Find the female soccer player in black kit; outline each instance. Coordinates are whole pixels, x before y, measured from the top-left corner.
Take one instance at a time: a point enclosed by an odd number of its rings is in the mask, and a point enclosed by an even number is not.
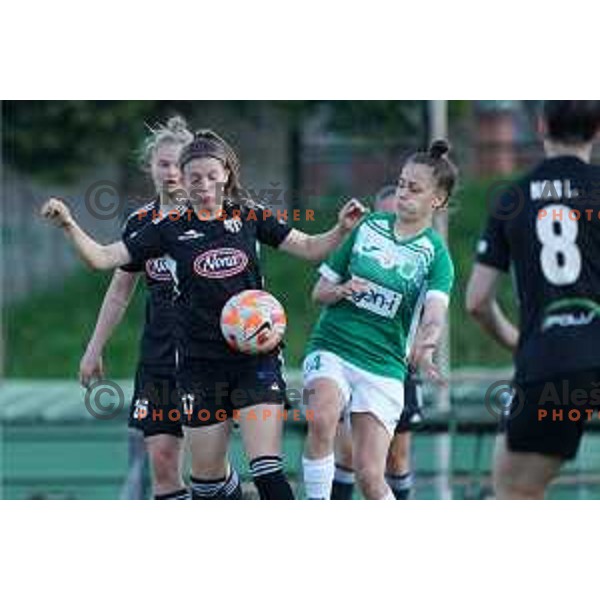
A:
[[[546,158],[516,184],[512,192],[497,198],[477,249],[477,256],[467,291],[467,309],[487,333],[499,343],[515,353],[515,393],[506,424],[506,434],[499,442],[494,471],[495,493],[499,499],[542,499],[551,480],[556,477],[563,462],[576,456],[585,421],[598,406],[600,368],[600,169],[589,164],[594,139],[600,131],[600,101],[547,101],[544,106],[541,124]],[[519,330],[509,322],[496,301],[496,289],[499,276],[510,268],[513,272],[520,312]]]
[[[239,180],[239,161],[230,146],[214,132],[204,130],[197,133],[194,140],[182,150],[179,164],[190,200],[173,214],[159,214],[144,228],[124,236],[122,242],[101,246],[81,230],[62,201],[52,198],[42,208],[42,214],[60,226],[88,264],[97,269],[106,269],[169,254],[176,263],[177,313],[182,333],[179,370],[180,384],[183,390],[183,421],[192,449],[192,489],[203,490],[209,495],[216,481],[223,481],[232,416],[238,415],[245,448],[254,481],[261,499],[293,499],[293,494],[283,470],[281,454],[282,420],[278,409],[283,406],[285,391],[278,349],[267,355],[247,356],[232,351],[223,338],[219,328],[221,310],[230,297],[244,290],[263,288],[257,253],[257,241],[309,260],[321,261],[337,246],[362,215],[363,207],[353,199],[341,209],[336,226],[321,235],[307,235],[276,219],[269,210],[246,202]]]
[[[173,331],[175,317],[173,304],[174,286],[167,258],[161,257],[116,269],[104,299],[94,331],[80,364],[80,380],[85,387],[92,379],[104,376],[102,354],[111,334],[122,318],[135,289],[139,276],[143,273],[147,289],[146,314],[129,422],[130,427],[142,430],[152,469],[153,490],[155,499],[186,499],[188,495],[181,476],[181,439],[183,435],[180,423],[148,418],[154,407],[167,411],[174,408],[171,397],[175,391],[175,342]],[[173,117],[163,126],[157,127],[145,142],[142,156],[144,167],[150,172],[157,194],[156,200],[129,215],[125,228],[130,233],[143,226],[152,210],[166,210],[175,205],[172,196],[182,189],[178,160],[181,148],[192,140],[193,136],[181,118]],[[158,392],[163,401],[155,402]]]
[[[172,260],[166,256],[127,265],[116,269],[101,308],[94,331],[80,365],[80,381],[87,387],[93,378],[103,377],[104,373],[102,356],[104,348],[116,326],[121,321],[135,289],[138,280],[142,275],[147,291],[144,329],[140,343],[140,352],[129,419],[129,428],[141,430],[144,437],[144,444],[150,458],[154,499],[188,499],[190,495],[184,484],[181,471],[183,430],[180,421],[168,417],[170,411],[181,409],[175,378],[176,362],[174,279],[172,272]],[[152,220],[152,214],[177,208],[177,197],[183,191],[178,161],[181,149],[194,138],[181,117],[172,117],[165,125],[157,126],[144,142],[142,150],[142,167],[151,175],[157,194],[154,200],[131,214],[124,225],[126,236],[144,227]],[[229,477],[219,492],[218,497],[233,498],[241,497],[238,474],[229,468]]]

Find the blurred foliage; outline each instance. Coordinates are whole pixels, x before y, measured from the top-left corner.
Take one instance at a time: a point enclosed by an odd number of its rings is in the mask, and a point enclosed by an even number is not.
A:
[[[175,114],[180,114],[193,123],[196,116],[202,116],[202,101],[162,101],[7,101],[3,103],[2,128],[2,149],[5,162],[21,171],[32,173],[39,179],[53,183],[73,181],[84,168],[106,161],[126,167],[133,166],[142,137],[146,133],[142,123],[153,125]],[[324,125],[337,133],[382,139],[404,135],[422,137],[425,105],[423,101],[335,101],[321,100],[317,101],[265,101],[288,116],[291,131],[300,127],[304,120],[321,111],[325,118]],[[242,118],[257,120],[259,101],[220,101]],[[465,103],[450,102],[450,118],[464,110]]]
[[[357,135],[364,137],[380,137],[395,138],[400,135],[422,137],[426,120],[424,101],[388,101],[333,101],[328,103],[329,115],[328,125],[336,132]]]
[[[3,105],[2,125],[3,133],[3,154],[5,162],[20,170],[34,174],[39,179],[54,183],[72,181],[86,168],[105,161],[121,165],[126,168],[137,162],[141,141],[147,132],[144,122],[152,126],[177,113],[191,120],[201,103],[188,101],[5,101]],[[241,114],[249,111],[243,102],[231,102]]]
[[[132,150],[139,138],[139,132],[133,130],[130,124],[144,120],[148,107],[146,102],[91,101],[9,101],[3,104],[3,155],[6,162],[20,170],[35,173],[37,177],[51,182],[72,180],[83,169],[107,158],[122,162],[131,159]]]
[[[319,110],[323,111],[325,126],[333,132],[349,135],[382,139],[403,136],[424,137],[427,118],[427,100],[380,100],[370,101],[344,100],[338,101],[322,100],[320,101],[290,101],[272,102],[272,104],[287,112],[293,120],[301,120],[310,116]],[[465,101],[448,101],[448,114],[449,120],[459,119],[467,114],[471,102]]]

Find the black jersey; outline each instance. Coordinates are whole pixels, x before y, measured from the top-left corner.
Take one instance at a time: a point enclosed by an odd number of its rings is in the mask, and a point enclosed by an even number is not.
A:
[[[174,275],[175,269],[174,261],[167,255],[140,260],[135,260],[121,268],[126,271],[143,273],[147,291],[145,311],[145,321],[140,344],[140,352],[139,363],[154,370],[173,372],[176,365],[176,322],[174,305],[175,287]],[[152,222],[152,213],[159,211],[161,203],[157,200],[132,213],[127,220],[124,227],[123,236],[128,237],[139,231]]]
[[[221,334],[220,319],[222,308],[230,297],[246,289],[262,289],[263,284],[257,251],[257,241],[277,248],[292,229],[288,225],[277,220],[263,207],[243,207],[229,203],[220,216],[213,220],[202,219],[193,208],[186,206],[167,214],[155,214],[150,223],[138,230],[123,234],[123,238],[134,263],[167,254],[175,260],[177,290],[176,313],[180,326],[182,359],[211,360],[246,358],[230,349]]]
[[[499,196],[493,204],[487,227],[478,245],[477,261],[507,272],[512,267],[520,308],[520,337],[516,357],[516,377],[518,382],[537,382],[560,374],[600,367],[600,169],[570,155],[545,160],[518,182],[511,191]]]

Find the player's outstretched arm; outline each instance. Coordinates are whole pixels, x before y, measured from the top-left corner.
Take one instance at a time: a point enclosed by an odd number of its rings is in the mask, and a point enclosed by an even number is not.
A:
[[[99,313],[93,334],[88,343],[85,353],[80,362],[79,377],[81,384],[87,387],[94,378],[100,379],[104,378],[104,372],[102,355],[104,347],[110,338],[115,328],[121,321],[129,304],[139,278],[138,274],[116,269],[106,293]]]
[[[318,262],[323,260],[342,242],[344,238],[360,220],[367,210],[358,200],[352,199],[343,206],[338,215],[338,223],[328,231],[322,234],[310,235],[293,228],[279,247],[279,248],[295,256],[308,260]]]
[[[42,207],[40,212],[41,216],[62,229],[73,244],[84,262],[93,269],[104,270],[115,268],[129,263],[131,259],[126,246],[121,242],[114,243],[106,246],[98,243],[82,230],[76,222],[64,202],[56,198],[50,198]]]
[[[499,344],[511,351],[516,351],[519,337],[519,330],[508,319],[503,312],[496,299],[497,286],[501,272],[494,268],[477,262],[473,268],[467,288],[466,299],[466,309],[473,319]]]

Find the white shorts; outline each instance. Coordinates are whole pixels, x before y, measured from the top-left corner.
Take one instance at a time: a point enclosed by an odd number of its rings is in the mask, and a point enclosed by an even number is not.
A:
[[[341,391],[345,412],[367,412],[372,414],[385,426],[392,437],[394,430],[404,408],[404,382],[399,379],[377,375],[357,367],[333,353],[325,351],[313,351],[305,359],[303,365],[303,384],[306,389],[314,379],[325,378],[335,381]]]

